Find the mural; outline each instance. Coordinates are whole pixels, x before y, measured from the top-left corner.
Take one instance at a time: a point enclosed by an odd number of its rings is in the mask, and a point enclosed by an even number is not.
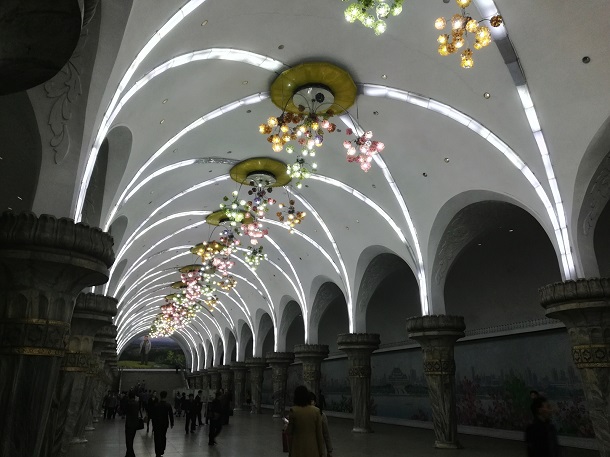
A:
[[[118,363],[118,367],[127,368],[150,369],[177,369],[183,369],[186,365],[185,355],[179,345],[172,338],[158,338],[150,339],[151,346],[146,365],[142,358],[140,350],[144,337],[140,337],[129,344],[122,353]]]
[[[551,400],[555,410],[554,421],[561,435],[593,437],[592,426],[585,409],[584,397],[579,376],[570,358],[571,351],[565,330],[554,330],[523,335],[484,339],[458,344],[455,349],[458,417],[459,424],[522,431],[531,420],[529,391],[536,390]],[[372,358],[372,414],[384,417],[427,421],[431,421],[431,412],[423,370],[422,356],[420,348],[409,349],[374,354]],[[326,400],[326,410],[351,413],[352,409],[346,358],[323,361],[321,387]]]

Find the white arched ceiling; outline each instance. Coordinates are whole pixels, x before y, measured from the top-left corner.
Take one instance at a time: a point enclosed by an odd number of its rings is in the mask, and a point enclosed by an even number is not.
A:
[[[353,332],[356,294],[361,280],[356,267],[360,253],[369,245],[379,245],[401,257],[417,275],[423,314],[443,310],[430,296],[432,262],[435,256],[434,223],[441,209],[455,196],[470,191],[493,192],[521,203],[550,234],[566,279],[582,268],[572,260],[571,215],[573,177],[599,123],[587,121],[608,117],[603,107],[610,104],[607,75],[610,64],[595,57],[608,49],[603,42],[592,43],[579,33],[557,36],[552,50],[532,34],[532,29],[547,37],[561,23],[571,30],[579,22],[543,5],[536,5],[539,20],[532,26],[532,17],[516,7],[525,1],[498,2],[508,26],[493,31],[500,45],[475,53],[475,69],[462,71],[456,61],[436,55],[436,32],[430,24],[438,15],[451,16],[457,9],[453,3],[421,2],[405,6],[405,13],[388,23],[388,31],[381,38],[343,21],[341,4],[313,0],[316,28],[341,31],[341,37],[329,47],[324,34],[314,34],[307,43],[291,38],[311,29],[312,18],[301,15],[299,7],[270,0],[239,6],[239,15],[226,16],[227,2],[191,0],[177,11],[167,4],[149,11],[144,1],[135,1],[123,43],[95,121],[98,131],[85,145],[74,208],[77,221],[98,148],[114,126],[127,126],[132,136],[130,155],[114,195],[108,195],[108,210],[103,216],[106,229],[119,215],[130,220],[117,254],[117,266],[127,259],[124,271],[114,270],[104,293],[121,296],[117,321],[121,337],[132,332],[124,326],[149,324],[168,290],[172,268],[192,262],[186,248],[207,238],[210,229],[202,223],[206,213],[216,210],[219,200],[237,187],[226,175],[232,164],[254,155],[272,156],[256,125],[279,112],[267,98],[270,80],[289,66],[311,58],[310,49],[326,49],[320,58],[345,66],[359,83],[360,97],[352,110],[361,125],[387,144],[368,175],[343,159],[340,133],[329,137],[319,157],[320,172],[293,196],[310,213],[293,236],[269,219],[270,242],[265,246],[271,260],[254,272],[237,261],[236,272],[243,279],[217,312],[220,329],[208,321],[211,337],[234,327],[239,319],[248,320],[256,339],[258,310],[270,315],[277,347],[283,295],[293,295],[302,308],[307,342],[314,295],[305,293],[319,274],[334,282],[345,296]],[[592,27],[604,25],[603,5],[598,0],[575,13]],[[491,0],[475,0],[476,6],[488,16],[497,8]],[[578,62],[584,49],[593,56],[592,64],[586,67]],[[276,18],[262,30],[258,19],[272,12]],[[185,49],[199,49],[202,34],[210,48],[186,53]],[[574,70],[562,67],[567,56],[575,60]],[[570,97],[556,97],[553,87]],[[481,96],[484,91],[492,93],[488,101]],[[284,161],[291,157],[273,154]],[[513,47],[504,32],[510,32]]]

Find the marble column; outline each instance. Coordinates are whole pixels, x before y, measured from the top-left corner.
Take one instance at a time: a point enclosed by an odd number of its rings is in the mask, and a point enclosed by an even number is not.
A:
[[[105,283],[108,278],[108,268],[113,264],[112,238],[100,230],[64,218],[60,219],[47,215],[37,217],[33,214],[5,212],[0,217],[0,374],[0,403],[9,414],[0,415],[0,455],[39,457],[43,443],[48,418],[63,357],[65,353],[76,296],[86,287]]]
[[[371,353],[379,347],[380,342],[380,338],[378,334],[349,334],[338,334],[338,349],[346,353],[348,357],[350,386],[351,390],[354,422],[353,432],[362,433],[368,433],[372,432],[370,424],[370,409],[371,395],[370,391],[371,377]]]
[[[95,336],[93,344],[93,351],[98,359],[98,364],[96,373],[94,393],[91,402],[91,406],[94,423],[98,417],[103,415],[101,404],[104,396],[111,386],[111,382],[106,373],[106,368],[107,362],[106,358],[102,357],[102,352],[116,347],[117,330],[115,325],[108,325],[99,330]]]
[[[294,360],[294,353],[288,352],[271,352],[266,354],[266,360],[272,369],[273,395],[274,411],[273,418],[284,417],[285,412],[286,394],[288,371],[288,367]]]
[[[245,380],[246,376],[247,368],[244,362],[231,362],[231,369],[233,373],[234,387],[234,410],[239,411],[243,409],[245,390]]]
[[[218,367],[212,367],[208,369],[208,371],[210,378],[210,388],[214,393],[218,391],[219,390],[221,386],[220,377],[220,373]]]
[[[233,385],[233,373],[230,365],[223,365],[218,368],[220,373],[221,387],[225,392],[231,392]]]
[[[262,396],[263,374],[267,364],[264,358],[255,357],[246,359],[246,365],[250,372],[251,394],[251,414],[261,414],[262,410]]]
[[[420,344],[423,354],[424,374],[426,378],[431,405],[436,448],[445,449],[456,449],[461,447],[457,435],[457,417],[455,387],[455,369],[454,350],[455,342],[460,338],[464,337],[465,326],[463,317],[459,316],[437,315],[407,318],[407,328],[408,336]]]
[[[329,350],[328,345],[312,344],[301,344],[293,346],[296,359],[302,362],[303,366],[303,377],[304,385],[307,387],[309,391],[314,393],[319,400],[320,396],[321,362],[328,356]]]
[[[610,278],[593,278],[548,285],[540,289],[541,304],[546,310],[546,317],[560,320],[565,324],[572,346],[572,358],[580,373],[587,404],[587,409],[593,426],[601,457],[610,457]]]
[[[202,380],[202,390],[203,390],[207,393],[210,389],[210,375],[208,371],[209,370],[202,370],[202,376],[201,374]]]
[[[63,360],[55,394],[57,399],[57,409],[52,409],[47,426],[47,442],[44,447],[43,455],[50,457],[67,453],[70,441],[74,436],[78,436],[81,430],[77,430],[77,425],[83,424],[83,431],[89,416],[84,416],[88,409],[93,391],[94,371],[98,362],[93,352],[94,337],[98,330],[112,323],[112,318],[116,315],[117,307],[117,300],[111,297],[91,294],[80,294],[77,298],[70,329],[70,337],[67,351]]]

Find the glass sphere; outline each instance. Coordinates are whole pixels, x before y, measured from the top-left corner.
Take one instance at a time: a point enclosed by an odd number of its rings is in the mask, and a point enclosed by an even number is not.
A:
[[[440,17],[436,19],[435,24],[435,28],[438,30],[442,30],[446,25],[446,21],[444,17]]]
[[[456,2],[461,8],[465,8],[469,6],[471,4],[471,0],[456,0]]]

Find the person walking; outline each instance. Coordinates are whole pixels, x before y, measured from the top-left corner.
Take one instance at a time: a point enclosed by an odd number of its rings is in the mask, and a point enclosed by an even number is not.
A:
[[[148,400],[146,406],[146,413],[148,418],[147,425],[147,429],[146,433],[149,433],[150,423],[151,425],[151,420],[150,420],[153,409],[155,407],[159,400],[157,397],[157,392],[153,391]],[[153,434],[154,432],[154,423],[153,425]]]
[[[111,392],[109,389],[107,393],[104,397],[102,402],[102,406],[104,411],[104,419],[110,419],[111,414],[110,411],[110,404]]]
[[[545,397],[539,395],[538,397],[534,398],[531,404],[531,410],[534,417],[533,422],[526,428],[525,438],[527,449],[527,457],[560,457],[560,450],[557,436],[557,432],[551,421],[552,409],[548,401]]]
[[[299,386],[295,389],[294,396],[294,406],[290,409],[289,416],[289,420],[286,430],[289,440],[289,457],[324,457],[324,440],[322,430],[322,416],[319,409],[311,405],[311,399],[310,394],[305,386]]]
[[[216,438],[220,432],[222,428],[222,420],[221,416],[222,412],[222,407],[220,399],[221,395],[220,391],[215,392],[215,397],[213,401],[209,403],[208,412],[208,416],[210,421],[209,432],[209,440],[208,445],[212,446],[216,444]]]
[[[221,405],[221,415],[222,425],[228,425],[229,423],[230,414],[231,410],[230,406],[231,402],[231,398],[229,392],[221,388],[221,395],[220,399]]]
[[[171,405],[166,401],[167,397],[167,391],[160,391],[160,400],[153,405],[150,415],[153,425],[155,452],[156,457],[160,457],[164,454],[166,446],[166,435],[168,427],[174,428],[174,415]]]
[[[202,399],[202,394],[203,394],[202,390],[199,390],[196,397],[195,395],[196,414],[197,424],[199,426],[203,425],[202,420],[202,410],[203,406]]]
[[[322,407],[319,407],[320,412],[322,419],[322,433],[326,450],[326,457],[332,457],[333,448],[332,443],[330,436],[328,424],[328,420],[327,416],[323,412]],[[312,406],[317,407],[317,401],[315,393],[311,392],[310,393],[311,402]]]
[[[176,417],[181,417],[181,406],[182,400],[179,393],[177,391],[174,399],[174,403],[175,413]]]
[[[135,398],[135,392],[131,391],[129,393],[129,398],[126,411],[125,430],[126,452],[125,457],[135,457],[133,446],[133,443],[138,426],[139,412],[139,405]]]
[[[185,429],[187,435],[189,432],[195,432],[196,409],[196,405],[194,399],[194,394],[190,393],[187,400],[182,403],[182,408],[185,413]]]

